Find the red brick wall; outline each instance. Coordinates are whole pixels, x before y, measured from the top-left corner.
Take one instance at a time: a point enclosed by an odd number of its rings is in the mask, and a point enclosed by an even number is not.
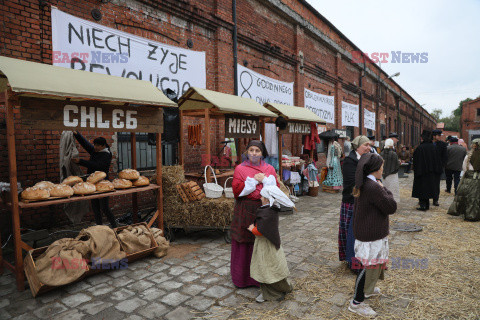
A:
[[[473,100],[463,104],[462,110],[461,121],[461,136],[465,141],[469,147],[471,142],[469,138],[469,130],[480,130],[480,117],[477,117],[477,109],[480,109],[480,98]]]
[[[295,82],[295,105],[303,106],[303,87],[324,94],[336,95],[336,125],[327,125],[329,129],[341,126],[341,100],[358,104],[359,100],[358,82],[362,66],[352,62],[348,55],[340,54],[333,47],[296,22],[288,13],[282,12],[285,6],[297,12],[299,16],[332,40],[347,53],[357,50],[350,43],[297,0],[283,0],[282,8],[275,7],[268,0],[246,0],[237,2],[238,32],[238,62],[267,76],[288,82]],[[72,0],[48,0],[49,4],[67,13],[92,21],[91,10],[95,8],[102,12],[103,17],[98,23],[130,33],[164,43],[185,48],[188,39],[194,40],[193,50],[206,51],[207,89],[234,94],[232,40],[232,0],[163,0],[115,1],[105,4],[97,0],[76,1]],[[0,55],[50,64],[52,63],[52,50],[50,6],[41,8],[38,1],[12,0],[0,2]],[[44,179],[58,181],[58,146],[60,131],[21,130],[17,126],[16,135],[18,178],[24,187]],[[402,90],[375,66],[367,62],[366,68],[375,74],[365,73],[362,88],[364,96],[362,109],[376,110],[377,84],[379,77],[397,91]],[[204,122],[197,118],[186,118],[184,122],[185,144],[185,167],[187,171],[201,169],[198,160],[206,152],[204,143],[200,146],[192,147],[187,144],[187,126]],[[4,124],[5,112],[3,104],[0,99],[0,181],[8,181],[7,155]],[[224,126],[222,120],[213,120],[209,128],[202,127],[202,136],[211,135],[211,152],[216,155],[221,147],[220,142],[224,140]],[[392,119],[391,131],[398,131],[392,124],[397,118],[396,99],[390,91],[386,100],[377,109]],[[48,212],[33,212],[22,217],[26,225],[37,226],[53,223]],[[284,135],[285,147],[298,154],[301,148],[301,136]],[[87,136],[89,140],[101,135],[114,145],[115,137],[108,133],[90,132]],[[130,205],[129,198],[114,201],[119,210],[128,210]],[[411,120],[411,112],[407,111],[406,122],[420,126],[419,120]],[[151,205],[148,194],[139,200],[142,206]],[[407,93],[402,92],[402,98],[418,106]],[[304,56],[304,68],[300,70],[300,50]],[[55,223],[65,220],[63,215],[56,215]],[[424,120],[423,126],[433,126],[433,122]],[[355,127],[355,134],[359,134],[359,129]],[[112,172],[117,171],[114,164]]]

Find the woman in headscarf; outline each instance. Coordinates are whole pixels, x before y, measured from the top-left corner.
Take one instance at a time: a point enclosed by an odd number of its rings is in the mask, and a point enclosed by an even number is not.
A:
[[[347,241],[348,231],[353,214],[354,206],[354,198],[352,194],[355,183],[355,173],[359,159],[364,154],[370,152],[370,141],[367,136],[357,136],[352,142],[352,150],[349,155],[345,157],[342,170],[343,178],[343,187],[340,217],[338,238],[339,246],[339,260],[347,262],[349,269],[351,266],[351,256],[347,257]],[[353,252],[353,242],[351,241],[350,251]],[[353,239],[353,231],[349,234]]]
[[[260,192],[264,185],[278,185],[275,169],[263,160],[269,155],[263,142],[257,140],[253,140],[247,145],[246,159],[239,165],[235,169],[232,185],[234,196],[236,200],[231,228],[232,247],[231,256],[231,274],[234,285],[240,288],[252,286],[259,286],[259,283],[250,277],[250,265],[254,245],[255,237],[248,229],[250,225],[254,223],[256,216],[257,209],[262,205]]]
[[[460,183],[454,200],[448,211],[448,214],[457,216],[464,215],[465,220],[472,221],[480,221],[480,144],[480,137],[472,141],[472,149],[465,158],[463,165],[463,171],[465,172]]]
[[[383,184],[387,189],[391,191],[397,204],[399,203],[400,199],[400,191],[398,175],[399,166],[399,161],[398,156],[394,149],[394,141],[391,139],[387,139],[385,142],[385,147],[381,154],[384,161],[383,180]]]
[[[355,199],[355,211],[353,229],[355,240],[354,248],[356,261],[355,266],[359,271],[355,284],[354,296],[349,305],[348,310],[366,317],[375,317],[376,313],[364,300],[370,297],[381,295],[380,289],[375,286],[378,280],[383,278],[383,273],[388,260],[389,248],[388,242],[389,226],[389,216],[397,211],[397,204],[391,192],[381,184],[383,169],[383,159],[377,154],[368,153],[362,156],[357,167],[355,177],[355,187],[353,192]]]

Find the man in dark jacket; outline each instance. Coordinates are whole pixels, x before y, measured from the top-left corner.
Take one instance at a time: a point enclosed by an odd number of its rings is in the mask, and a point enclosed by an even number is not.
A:
[[[438,200],[439,200],[441,176],[447,162],[447,148],[448,144],[441,140],[442,131],[438,129],[432,130],[433,143],[437,150],[438,155],[442,170],[436,177],[435,184],[435,195],[433,198],[433,205],[439,206]]]
[[[447,163],[445,168],[446,178],[446,192],[451,193],[452,179],[453,177],[454,184],[455,196],[457,193],[457,189],[460,179],[460,175],[462,168],[463,162],[467,154],[466,149],[458,144],[458,138],[454,137],[450,137],[450,144],[447,148]]]
[[[439,182],[439,178],[442,171],[442,167],[439,155],[436,148],[433,144],[431,138],[431,131],[424,130],[421,137],[422,141],[420,145],[415,150],[413,157],[414,179],[412,194],[412,197],[419,199],[420,206],[417,210],[425,211],[429,209],[429,199],[436,197],[436,183]]]
[[[78,159],[72,159],[76,163],[87,168],[87,173],[92,173],[96,171],[103,171],[108,175],[112,157],[110,150],[105,138],[101,137],[97,137],[93,142],[93,145],[78,132],[74,131],[74,137],[90,155],[90,160]],[[103,211],[110,223],[112,228],[116,228],[117,224],[114,216],[109,207],[109,202],[108,197],[97,199],[92,199],[91,202],[95,217],[96,224],[99,225],[103,224],[102,217],[102,213]]]

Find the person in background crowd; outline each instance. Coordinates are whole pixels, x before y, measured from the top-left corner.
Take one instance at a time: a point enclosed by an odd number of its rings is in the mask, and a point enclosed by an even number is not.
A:
[[[400,159],[401,164],[407,164],[406,173],[410,173],[411,165],[411,154],[409,149],[408,151],[408,147],[404,146],[402,146],[401,149],[398,154],[398,158]]]
[[[351,268],[352,264],[353,249],[354,243],[353,230],[349,236],[348,232],[354,211],[354,198],[352,194],[355,183],[355,173],[358,162],[362,155],[370,152],[370,141],[367,136],[357,136],[352,142],[352,150],[349,155],[345,158],[342,169],[342,173],[344,181],[344,187],[342,193],[342,199],[340,216],[338,237],[339,247],[339,261],[346,261],[349,268]],[[347,238],[351,236],[350,242],[351,246],[347,248]],[[347,249],[351,252],[347,257]]]
[[[442,131],[438,129],[432,130],[433,143],[437,150],[439,156],[439,160],[441,164],[442,170],[436,177],[435,184],[435,194],[433,198],[433,206],[439,206],[438,200],[439,200],[441,176],[447,162],[447,148],[448,144],[441,140]]]
[[[379,154],[378,153],[375,146],[375,136],[373,135],[368,137],[370,141],[371,150],[370,152],[375,154]]]
[[[396,132],[392,132],[389,134],[389,138],[393,140],[394,142],[394,148],[392,149],[397,150],[397,145],[399,140],[398,137],[399,137],[397,133]]]
[[[347,136],[344,141],[344,148],[343,146],[344,156],[347,157],[349,155],[352,149],[352,146],[350,141],[350,137],[348,136]]]
[[[413,161],[414,179],[412,193],[412,197],[419,199],[419,207],[416,209],[423,211],[429,210],[429,199],[432,199],[436,194],[436,182],[439,181],[439,177],[442,171],[442,165],[439,154],[435,146],[432,144],[431,131],[425,130],[422,133],[421,138],[422,142],[416,148],[413,155]]]
[[[101,137],[98,137],[93,140],[93,145],[81,135],[78,131],[74,131],[74,137],[80,144],[90,155],[90,160],[76,159],[72,159],[72,161],[87,168],[87,173],[90,174],[96,171],[104,171],[108,176],[112,158],[112,154],[105,138]],[[93,212],[94,210],[95,221],[97,225],[103,225],[102,212],[106,216],[111,225],[112,229],[117,227],[116,220],[109,206],[109,198],[107,197],[97,199],[92,199],[91,201]]]
[[[269,155],[263,142],[254,139],[247,145],[246,159],[239,165],[235,169],[232,183],[232,187],[235,199],[235,203],[233,217],[231,225],[231,260],[230,267],[233,284],[237,287],[242,288],[252,286],[259,286],[259,283],[250,277],[250,266],[254,244],[255,237],[247,228],[254,223],[256,216],[257,209],[261,206],[261,197],[260,193],[264,185],[278,185],[275,169],[263,160]]]
[[[464,147],[467,151],[468,153],[468,147],[464,140],[465,139],[459,139],[458,142],[459,145]]]
[[[462,166],[465,158],[467,154],[467,150],[463,147],[458,144],[458,139],[455,137],[450,137],[450,144],[447,148],[447,163],[445,168],[446,178],[446,192],[449,193],[451,192],[452,180],[453,178],[455,194],[457,194],[457,190],[460,179],[460,174],[462,170]]]
[[[456,216],[464,215],[464,219],[467,221],[480,221],[480,197],[479,199],[480,191],[480,138],[472,140],[472,149],[464,159],[463,166],[464,175],[459,185],[457,193],[454,200],[447,213]]]
[[[381,295],[381,289],[375,286],[379,279],[383,279],[389,252],[388,236],[389,232],[389,215],[394,214],[397,209],[397,204],[389,190],[382,185],[381,179],[383,171],[383,160],[379,155],[367,153],[361,157],[358,163],[355,176],[355,187],[353,192],[355,199],[355,210],[353,229],[355,240],[354,249],[355,253],[356,265],[360,270],[355,281],[354,296],[349,305],[348,310],[365,317],[373,317],[377,314],[364,300],[371,297]],[[389,138],[385,144],[386,149],[389,139],[393,143]]]
[[[400,190],[398,174],[399,166],[399,160],[397,155],[394,149],[394,143],[392,139],[387,139],[385,143],[385,149],[380,153],[384,161],[383,180],[383,184],[387,189],[391,191],[393,195],[396,202],[399,203],[400,199]]]
[[[382,140],[380,142],[379,146],[380,152],[384,149],[385,141],[387,138],[386,136],[382,136]]]

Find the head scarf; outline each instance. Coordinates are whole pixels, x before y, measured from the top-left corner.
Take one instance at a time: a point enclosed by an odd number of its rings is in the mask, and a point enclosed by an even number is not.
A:
[[[480,138],[479,138],[472,140],[472,148],[476,145],[475,149],[472,150],[472,155],[470,159],[470,161],[475,171],[480,171]]]
[[[387,139],[385,142],[385,143],[384,147],[387,148],[392,148],[394,147],[394,143],[393,139]]]
[[[248,150],[251,146],[255,146],[259,148],[260,149],[262,153],[262,157],[264,158],[268,157],[268,153],[266,148],[263,142],[259,140],[253,140],[249,142],[246,149]]]
[[[355,175],[355,186],[358,190],[362,187],[366,177],[373,172],[378,171],[381,167],[383,163],[383,159],[380,155],[372,153],[367,153],[362,155],[358,163]]]
[[[351,143],[353,148],[353,150],[357,150],[359,146],[360,146],[367,142],[370,142],[370,139],[367,137],[363,135],[359,135],[361,136],[357,136]]]

